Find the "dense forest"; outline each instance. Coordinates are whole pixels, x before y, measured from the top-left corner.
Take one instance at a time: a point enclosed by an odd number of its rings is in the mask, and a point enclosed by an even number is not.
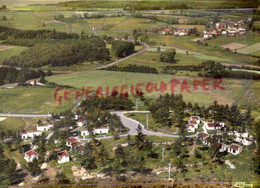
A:
[[[3,62],[4,65],[8,65],[22,67],[41,67],[46,65],[57,66],[68,66],[86,61],[104,61],[109,60],[109,52],[106,48],[105,42],[100,39],[86,39],[82,40],[72,39],[65,42],[53,43],[50,44],[46,43],[38,44],[23,52],[20,55],[12,57],[9,59]]]

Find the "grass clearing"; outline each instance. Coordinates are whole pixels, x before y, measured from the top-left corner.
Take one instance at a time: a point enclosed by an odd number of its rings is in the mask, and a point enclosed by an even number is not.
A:
[[[170,92],[170,82],[173,78],[178,79],[182,82],[182,80],[187,80],[188,84],[192,85],[194,79],[203,79],[198,77],[169,75],[161,74],[156,74],[134,73],[127,72],[109,71],[100,70],[86,73],[80,73],[64,75],[47,77],[47,81],[52,81],[59,84],[64,84],[72,86],[76,88],[88,87],[92,86],[95,91],[99,85],[102,87],[104,92],[108,86],[109,87],[109,91],[116,86],[120,88],[125,83],[129,90],[131,84],[135,86],[138,83],[144,83],[144,86],[139,87],[144,90],[145,96],[157,97],[162,93],[154,91],[148,94],[145,89],[145,84],[149,82],[156,83],[158,88],[161,80],[168,84],[167,90],[163,93]],[[207,106],[212,103],[216,100],[221,104],[232,104],[237,97],[241,96],[245,92],[244,87],[249,84],[248,80],[230,79],[223,79],[222,85],[226,90],[214,90],[210,82],[209,91],[205,91],[201,89],[195,90],[191,87],[190,92],[184,91],[182,93],[186,101],[196,102],[201,105],[205,105]],[[175,89],[175,93],[180,93],[180,83]]]
[[[10,57],[18,55],[25,50],[29,48],[25,47],[17,46],[8,46],[8,48],[1,48],[1,46],[2,46],[4,45],[0,45],[0,63],[1,65],[2,63],[5,59],[9,59]]]
[[[39,88],[27,87],[16,87],[18,88],[8,89],[4,89],[0,90],[0,113],[6,113],[10,111],[12,113],[40,113],[45,114],[49,112],[58,113],[62,111],[65,111],[73,107],[73,106],[72,102],[66,102],[61,106],[56,102],[54,98],[55,88],[45,88],[37,87]]]
[[[23,118],[7,117],[5,120],[1,121],[0,122],[0,127],[4,129],[5,130],[17,130],[17,132],[22,130],[24,128],[25,124],[25,122],[21,119]]]

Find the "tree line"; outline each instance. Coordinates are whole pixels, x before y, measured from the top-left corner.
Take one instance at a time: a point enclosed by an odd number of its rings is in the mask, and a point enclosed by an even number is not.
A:
[[[28,80],[38,78],[45,75],[45,73],[41,70],[32,70],[25,68],[20,69],[22,70],[15,69],[17,68],[7,67],[0,67],[0,85],[9,83],[13,83],[17,82],[22,83]]]
[[[127,66],[121,67],[117,66],[113,66],[103,69],[106,70],[116,71],[131,72],[147,73],[149,73],[158,74],[158,70],[157,72],[156,68],[151,67],[142,65],[140,66],[133,64],[128,64]]]

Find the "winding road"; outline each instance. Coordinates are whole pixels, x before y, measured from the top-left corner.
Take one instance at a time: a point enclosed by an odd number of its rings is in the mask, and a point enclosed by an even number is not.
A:
[[[115,111],[110,113],[115,114],[120,118],[120,119],[123,125],[129,129],[129,131],[127,134],[123,134],[118,137],[125,137],[129,134],[130,135],[137,135],[137,130],[139,123],[142,127],[143,134],[147,135],[158,136],[171,137],[176,138],[181,136],[179,135],[167,134],[163,133],[150,131],[146,129],[145,128],[141,123],[135,120],[128,117],[124,116],[125,113],[149,113],[149,111]],[[31,118],[50,117],[52,116],[49,114],[0,114],[0,117],[16,117]],[[102,137],[98,137],[98,139],[110,139],[114,137],[112,136],[106,136]],[[92,138],[88,138],[84,139],[78,139],[81,141],[87,141],[91,139]],[[194,137],[197,135],[195,134],[193,135],[188,135],[185,137]]]

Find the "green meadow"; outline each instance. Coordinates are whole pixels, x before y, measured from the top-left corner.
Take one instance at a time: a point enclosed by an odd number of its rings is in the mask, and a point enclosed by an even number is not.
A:
[[[11,46],[5,49],[0,49],[0,64],[2,64],[2,63],[5,59],[9,59],[10,57],[18,55],[23,51],[29,48],[26,47],[16,46]],[[1,43],[0,46],[1,48]]]
[[[0,128],[4,128],[6,130],[12,130],[16,129],[16,130],[20,131],[24,128],[25,124],[25,122],[20,118],[10,117],[6,117],[6,119],[2,121],[0,121]]]
[[[144,92],[146,96],[157,97],[161,94],[168,92],[171,93],[170,86],[170,81],[174,78],[179,80],[180,82],[175,88],[175,93],[180,93],[182,80],[186,80],[191,87],[189,94],[185,89],[182,93],[186,101],[195,102],[202,105],[208,105],[216,100],[221,104],[231,104],[236,101],[234,100],[240,96],[241,100],[247,97],[244,93],[246,92],[245,88],[248,84],[248,80],[230,79],[223,79],[222,86],[226,89],[224,90],[216,89],[215,91],[212,86],[212,82],[209,82],[210,91],[205,91],[200,88],[198,90],[194,90],[192,86],[194,79],[201,79],[203,78],[188,76],[181,76],[160,74],[156,74],[134,73],[126,72],[110,71],[101,70],[85,73],[79,73],[63,75],[47,77],[46,80],[54,82],[58,84],[64,84],[72,86],[81,90],[82,87],[93,87],[94,92],[98,86],[101,86],[104,92],[108,86],[110,91],[116,86],[120,88],[124,84],[129,87],[125,90],[128,91],[131,85],[137,86],[135,85],[139,83],[145,83],[141,88]],[[158,91],[154,91],[148,94],[145,89],[147,82],[157,83],[157,88],[159,88],[160,80],[168,84],[167,91],[162,93]],[[76,97],[73,94],[72,97]]]
[[[1,89],[0,92],[0,113],[8,113],[6,112],[15,113],[40,113],[44,114],[49,112],[52,113],[58,113],[62,111],[65,111],[73,107],[73,105],[72,100],[70,103],[65,101],[61,107],[54,99],[55,88],[29,87],[16,87],[18,88],[8,89]]]

